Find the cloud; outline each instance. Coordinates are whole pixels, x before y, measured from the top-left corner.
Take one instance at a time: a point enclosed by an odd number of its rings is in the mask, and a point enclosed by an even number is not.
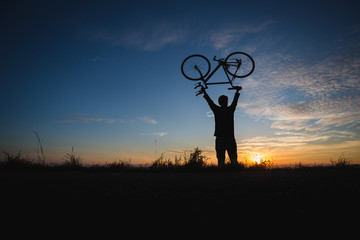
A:
[[[114,123],[117,121],[114,119],[107,118],[95,117],[79,114],[75,114],[72,118],[59,118],[55,120],[55,122],[66,123],[78,122],[83,123],[101,122],[110,123]]]
[[[144,123],[153,124],[151,125],[156,125],[158,122],[154,119],[148,116],[143,116],[145,117],[139,117],[138,119],[144,122]]]
[[[167,135],[169,133],[167,132],[156,132],[152,133],[148,133],[142,134],[139,135],[148,136],[157,136],[162,137]]]
[[[238,149],[249,149],[249,148],[257,150],[278,148],[282,149],[292,147],[303,146],[307,144],[316,142],[328,140],[330,136],[323,136],[312,134],[314,135],[299,133],[295,134],[292,132],[286,134],[280,133],[280,136],[274,137],[259,136],[242,140],[238,145]]]
[[[310,148],[314,146],[321,146],[323,147],[328,146],[329,143],[334,143],[338,142],[337,139],[342,139],[342,140],[354,137],[356,135],[352,132],[348,131],[337,131],[335,130],[323,132],[294,132],[290,130],[286,131],[275,132],[275,136],[271,137],[264,136],[260,136],[244,139],[238,143],[238,150],[249,150],[262,152],[263,151],[272,151],[276,153],[276,151],[286,151],[293,150],[301,148],[305,149]]]
[[[343,53],[331,56],[325,56],[316,62],[311,60],[305,61],[301,58],[295,58],[289,54],[280,54],[273,56],[263,56],[257,58],[257,65],[262,67],[257,67],[256,78],[252,76],[242,82],[243,89],[246,90],[247,97],[243,100],[246,101],[238,103],[238,107],[243,109],[247,114],[256,118],[256,120],[265,119],[272,121],[271,127],[277,129],[300,131],[298,130],[313,131],[332,126],[340,127],[341,126],[355,124],[360,122],[360,83],[359,79],[360,73],[360,57],[349,56]]]
[[[312,163],[316,162],[327,161],[334,155],[340,154],[344,151],[350,158],[355,157],[357,160],[360,153],[359,148],[360,140],[356,137],[356,133],[349,131],[342,131],[334,130],[319,132],[296,132],[290,130],[284,131],[276,132],[274,136],[269,137],[265,136],[260,136],[243,139],[237,144],[239,154],[245,156],[255,153],[259,153],[268,155],[272,157],[277,161],[284,162],[299,162],[303,161]]]
[[[257,65],[256,71],[249,77],[241,81],[243,89],[242,97],[238,105],[239,110],[250,116],[256,121],[260,121],[270,126],[269,135],[249,137],[238,142],[238,150],[244,154],[254,152],[269,153],[281,159],[288,161],[317,161],[330,159],[332,153],[345,152],[350,156],[358,158],[359,150],[355,143],[359,143],[360,129],[360,57],[354,49],[346,50],[334,47],[331,52],[310,52],[302,53],[296,50],[291,52],[286,50],[278,49],[270,54],[258,55],[255,60]]]
[[[117,32],[105,30],[99,30],[93,34],[93,37],[102,42],[115,46],[121,46],[127,48],[134,48],[139,49],[143,51],[155,51],[160,49],[168,45],[174,44],[178,44],[185,41],[189,35],[187,29],[184,25],[180,24],[165,22],[154,22],[150,23],[146,23],[136,28],[129,30],[125,30]]]
[[[214,115],[213,111],[209,111],[207,112],[206,113],[207,117],[212,118],[214,117]]]
[[[207,38],[209,43],[215,50],[224,49],[230,48],[238,44],[239,41],[247,35],[253,33],[260,33],[266,30],[272,24],[277,21],[272,20],[268,20],[258,24],[251,24],[237,23],[226,26],[222,26],[221,28],[211,31],[207,34]]]
[[[216,50],[227,50],[237,48],[239,41],[250,34],[258,33],[262,33],[269,28],[269,26],[277,22],[273,20],[268,20],[256,24],[250,23],[234,23],[223,26],[219,26],[218,28],[204,29],[204,25],[200,23],[194,24],[193,22],[189,23],[189,21],[171,21],[173,22],[159,21],[147,22],[130,29],[113,30],[105,29],[97,29],[91,34],[93,38],[101,42],[114,46],[121,46],[127,48],[135,48],[144,51],[156,51],[161,49],[166,46],[180,44],[190,40],[193,42],[200,42],[200,45],[212,46]],[[254,45],[248,45],[242,50],[250,50],[256,48]],[[201,27],[202,31],[198,31]]]
[[[140,117],[136,119],[138,120],[131,120],[115,119],[109,118],[95,117],[82,114],[74,114],[73,117],[67,118],[61,118],[55,119],[55,122],[64,123],[92,123],[96,122],[100,123],[101,122],[110,124],[115,122],[123,124],[128,123],[133,123],[139,120],[145,123],[155,125],[158,123],[156,120],[148,116]],[[158,133],[163,135],[165,134],[163,131],[162,133]]]

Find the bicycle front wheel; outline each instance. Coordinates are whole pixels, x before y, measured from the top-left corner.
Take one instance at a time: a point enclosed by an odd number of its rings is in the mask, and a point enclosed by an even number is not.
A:
[[[209,73],[211,68],[209,60],[205,57],[201,55],[196,54],[188,57],[182,62],[181,69],[183,75],[188,79],[193,81],[197,81],[202,79],[206,77]]]
[[[227,72],[234,77],[240,78],[244,78],[252,74],[255,68],[255,63],[252,57],[249,55],[243,52],[234,52],[229,55],[225,60],[226,68]]]

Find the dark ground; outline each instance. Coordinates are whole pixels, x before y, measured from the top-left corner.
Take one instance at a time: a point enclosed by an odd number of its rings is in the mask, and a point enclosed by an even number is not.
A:
[[[92,226],[107,223],[115,224],[120,228],[131,226],[160,228],[167,226],[176,227],[217,226],[238,226],[246,223],[261,226],[271,224],[275,225],[288,224],[301,228],[313,225],[320,226],[325,222],[330,223],[333,227],[358,221],[360,209],[360,167],[346,169],[322,168],[250,171],[131,171],[117,172],[95,171],[0,171],[2,218],[11,225],[22,224],[49,225],[61,222],[65,229],[82,222]]]

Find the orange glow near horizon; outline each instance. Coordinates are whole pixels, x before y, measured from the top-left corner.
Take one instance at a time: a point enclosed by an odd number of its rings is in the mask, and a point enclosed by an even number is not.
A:
[[[344,144],[337,146],[332,146],[331,151],[325,146],[317,146],[319,145],[290,148],[264,149],[253,148],[243,149],[238,148],[238,162],[246,164],[259,164],[265,160],[269,160],[274,166],[293,165],[298,163],[315,165],[330,164],[331,159],[336,160],[341,154],[353,164],[360,164],[360,151],[357,147],[360,142],[356,142],[349,146],[345,147]],[[75,148],[75,154],[82,159],[82,164],[88,165],[95,164],[103,164],[110,163],[121,160],[130,162],[135,165],[143,164],[145,165],[150,164],[156,160],[163,153],[165,158],[174,161],[175,157],[183,159],[185,151],[189,155],[194,149],[164,150],[159,150],[157,156],[152,149],[134,150],[124,151],[120,150],[116,152],[100,149]],[[46,159],[47,163],[60,163],[64,162],[64,156],[70,149],[57,149],[55,150],[49,150],[45,152]],[[204,147],[203,153],[207,158],[207,163],[217,165],[216,150]],[[37,160],[37,155],[30,150],[24,151],[24,155],[28,156],[29,159]],[[226,157],[228,161],[227,153]]]

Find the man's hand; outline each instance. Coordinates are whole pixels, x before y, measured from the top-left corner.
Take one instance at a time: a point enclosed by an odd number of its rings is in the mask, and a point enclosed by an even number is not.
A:
[[[199,87],[201,87],[201,89],[200,90],[196,92],[196,96],[198,96],[198,95],[206,93],[205,89],[201,83],[199,83],[195,86],[194,90],[195,89]]]
[[[202,87],[201,90],[200,89],[197,93],[196,91],[196,96],[198,96],[198,95],[206,93],[205,88]]]

